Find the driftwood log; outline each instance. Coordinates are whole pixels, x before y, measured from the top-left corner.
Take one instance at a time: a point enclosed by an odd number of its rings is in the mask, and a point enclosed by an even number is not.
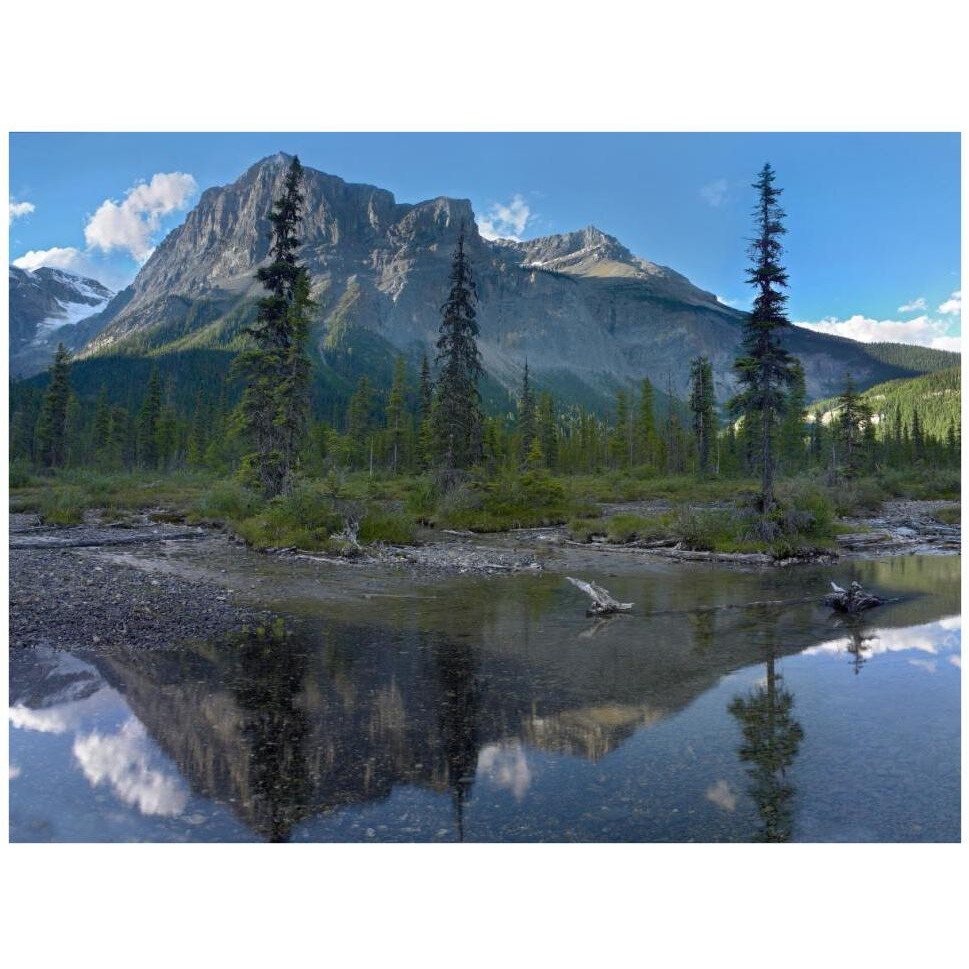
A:
[[[831,582],[833,591],[824,597],[824,604],[838,611],[854,615],[866,610],[883,604],[885,600],[877,595],[865,591],[857,581],[852,581],[847,591]]]
[[[569,582],[584,592],[591,598],[592,604],[585,613],[589,617],[595,617],[629,611],[633,608],[633,603],[623,603],[616,600],[605,589],[593,582],[587,582],[583,580],[567,576]]]

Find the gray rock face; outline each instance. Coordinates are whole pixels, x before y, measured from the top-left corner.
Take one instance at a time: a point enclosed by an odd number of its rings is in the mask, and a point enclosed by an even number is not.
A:
[[[713,362],[718,396],[725,397],[732,388],[731,366],[739,345],[744,314],[723,305],[677,272],[637,257],[614,238],[595,228],[521,242],[484,240],[478,233],[469,200],[438,198],[411,205],[398,203],[389,191],[306,169],[302,259],[310,269],[320,322],[314,337],[323,356],[354,344],[366,331],[377,334],[393,348],[413,355],[434,345],[448,283],[449,262],[462,222],[466,224],[479,298],[480,347],[486,371],[509,389],[517,387],[524,362],[563,398],[580,396],[579,389],[610,396],[619,385],[649,377],[660,388],[685,393],[691,357],[705,353]],[[131,285],[101,316],[102,327],[83,353],[117,350],[131,342],[157,347],[188,338],[197,346],[225,344],[237,331],[240,305],[263,294],[253,274],[267,260],[270,205],[280,192],[290,157],[279,153],[256,164],[231,185],[207,190],[184,222],[159,245]],[[870,358],[860,344],[798,329],[787,340],[805,365],[809,394],[820,397],[837,391],[848,368],[862,386],[897,374]]]
[[[48,267],[28,271],[9,266],[10,314],[9,346],[11,374],[16,377],[41,370],[49,363],[60,341],[73,350],[82,347],[94,332],[83,324],[104,309],[115,294],[98,281]]]

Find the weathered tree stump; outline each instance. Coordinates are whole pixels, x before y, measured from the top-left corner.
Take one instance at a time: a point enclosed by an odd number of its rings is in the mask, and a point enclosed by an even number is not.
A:
[[[632,609],[634,603],[624,603],[616,601],[605,589],[593,582],[586,582],[582,580],[566,576],[567,580],[588,595],[592,600],[592,604],[586,612],[587,617],[595,617],[628,611]]]
[[[857,581],[852,581],[847,591],[831,582],[833,592],[826,595],[823,601],[825,605],[838,611],[853,615],[882,604],[886,601],[877,595],[865,591]]]

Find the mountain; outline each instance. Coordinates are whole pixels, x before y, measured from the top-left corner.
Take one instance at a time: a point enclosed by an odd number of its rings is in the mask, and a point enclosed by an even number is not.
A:
[[[479,297],[480,347],[490,386],[515,391],[526,358],[537,382],[563,399],[605,407],[617,389],[648,376],[659,388],[685,394],[691,357],[704,353],[713,360],[718,397],[728,397],[733,385],[732,364],[740,341],[744,314],[725,305],[675,271],[633,255],[617,239],[594,227],[522,242],[483,239],[478,232],[469,200],[440,197],[415,204],[398,203],[390,192],[306,168],[302,258],[310,271],[319,320],[313,336],[318,378],[338,397],[361,371],[382,383],[399,351],[415,362],[436,340],[452,252],[462,223],[466,224]],[[184,222],[159,245],[129,288],[115,297],[96,321],[97,331],[81,353],[87,357],[123,354],[163,356],[180,351],[233,351],[262,291],[253,274],[267,258],[270,209],[291,158],[280,154],[261,160],[230,185],[207,189]],[[847,369],[861,386],[920,372],[871,354],[864,344],[795,328],[785,339],[805,366],[809,394],[817,399],[837,392]]]
[[[862,396],[872,409],[876,423],[891,422],[896,410],[900,410],[904,421],[909,424],[913,410],[917,409],[924,434],[944,440],[950,425],[958,431],[961,423],[961,369],[957,366],[930,372],[918,377],[894,380],[876,385],[863,392]],[[836,398],[817,402],[810,410],[825,423],[829,423],[839,410]]]
[[[59,269],[44,267],[29,272],[10,265],[9,270],[10,302],[10,322],[9,339],[10,369],[13,376],[25,375],[43,369],[52,359],[58,343],[62,342],[71,349],[80,349],[96,332],[87,322],[106,307],[115,294],[97,280],[79,276]]]

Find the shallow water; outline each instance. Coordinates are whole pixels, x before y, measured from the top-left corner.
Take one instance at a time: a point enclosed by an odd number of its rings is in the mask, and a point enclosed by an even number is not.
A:
[[[420,580],[322,572],[282,585],[283,565],[257,563],[245,581],[293,617],[283,628],[259,630],[239,639],[164,651],[118,651],[108,655],[12,650],[10,685],[10,838],[15,841],[346,841],[957,841],[960,836],[960,557],[931,556],[753,573],[661,563],[582,572],[636,605],[634,613],[598,623],[584,617],[585,599],[558,575]],[[833,577],[841,584],[854,579],[897,600],[850,624],[815,605]]]

